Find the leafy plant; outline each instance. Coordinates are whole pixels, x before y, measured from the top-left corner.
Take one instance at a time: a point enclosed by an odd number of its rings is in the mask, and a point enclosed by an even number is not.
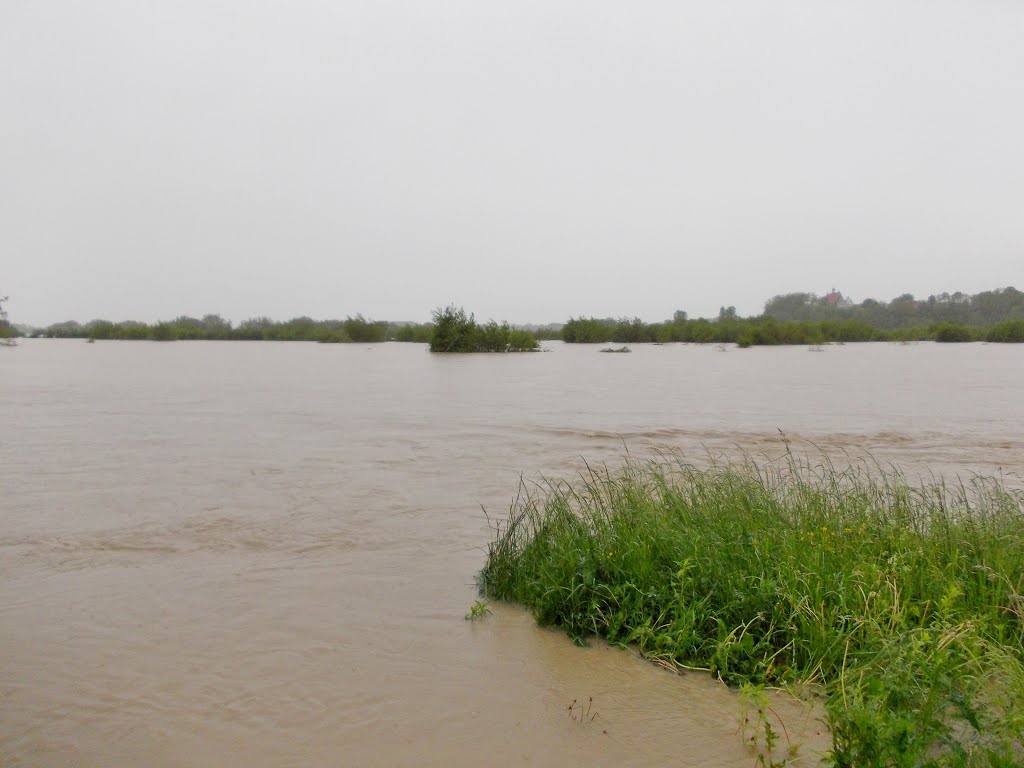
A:
[[[469,621],[474,621],[491,614],[488,600],[478,599],[474,603],[470,608],[469,612],[465,615],[465,619]]]
[[[762,768],[785,768],[790,765],[799,752],[799,745],[790,741],[788,731],[782,719],[770,704],[763,686],[746,683],[741,686],[741,695],[743,707],[739,729],[745,744],[749,746],[756,756],[756,764]]]

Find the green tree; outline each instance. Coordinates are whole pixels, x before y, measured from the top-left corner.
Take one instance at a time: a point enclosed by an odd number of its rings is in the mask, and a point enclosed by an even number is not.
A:
[[[8,296],[0,297],[0,339],[4,339],[7,346],[13,342],[7,341],[11,339],[17,334],[15,330],[8,320],[7,312],[4,308],[4,303],[8,301]]]
[[[482,326],[478,326],[473,315],[467,316],[463,308],[450,305],[445,308],[435,310],[433,314],[433,327],[430,343],[430,352],[512,352],[536,350],[539,346],[535,336],[528,331],[511,328],[508,323],[499,324],[493,321]]]
[[[360,313],[354,317],[347,317],[343,324],[344,331],[351,341],[360,343],[375,342],[383,342],[387,335],[387,323],[368,321]]]
[[[989,330],[986,336],[986,340],[990,342],[1007,343],[1024,343],[1024,320],[1006,320],[992,326]]]
[[[572,318],[563,326],[561,334],[562,340],[568,343],[602,343],[611,341],[615,331],[614,323],[594,318]]]
[[[430,342],[430,352],[469,352],[476,351],[478,329],[473,315],[467,316],[463,308],[450,305],[443,309],[439,308],[433,312],[433,329]]]

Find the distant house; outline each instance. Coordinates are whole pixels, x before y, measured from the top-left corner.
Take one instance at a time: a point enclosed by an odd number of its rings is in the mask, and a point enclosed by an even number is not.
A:
[[[833,287],[831,291],[824,296],[825,303],[833,307],[844,307],[851,306],[853,303]]]

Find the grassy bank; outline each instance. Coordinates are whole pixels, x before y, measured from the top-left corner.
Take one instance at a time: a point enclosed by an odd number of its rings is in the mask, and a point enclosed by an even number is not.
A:
[[[673,665],[706,668],[730,684],[809,684],[822,692],[833,741],[831,760],[839,766],[1020,765],[1024,747],[1024,499],[989,479],[968,484],[914,486],[895,470],[867,466],[841,472],[826,461],[809,465],[790,456],[780,463],[725,463],[699,469],[674,456],[652,463],[629,462],[620,471],[591,471],[575,484],[552,483],[537,493],[523,493],[499,527],[480,578],[483,594],[528,605],[541,623],[559,626],[578,640],[596,634],[616,643],[633,643],[643,654]]]

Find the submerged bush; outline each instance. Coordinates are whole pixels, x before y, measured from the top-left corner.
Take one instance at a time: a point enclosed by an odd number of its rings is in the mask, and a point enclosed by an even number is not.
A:
[[[933,325],[931,330],[935,341],[948,343],[965,342],[969,342],[975,340],[975,331],[966,326],[949,322],[944,322]]]
[[[563,326],[561,332],[561,339],[567,343],[601,343],[611,341],[616,327],[611,323],[593,318],[571,318]]]
[[[446,308],[436,310],[433,315],[433,326],[430,339],[430,352],[503,352],[532,351],[540,346],[534,335],[528,331],[511,328],[508,323],[498,324],[493,321],[479,326],[472,315],[467,316],[463,308],[450,305]]]
[[[548,483],[544,494],[522,494],[490,545],[479,583],[484,595],[529,605],[539,622],[560,627],[577,639],[596,634],[616,643],[634,643],[643,654],[676,665],[705,668],[728,683],[782,684],[808,682],[820,686],[833,739],[832,762],[839,766],[1020,764],[1024,747],[1024,507],[1021,495],[982,478],[967,486],[911,486],[899,472],[864,468],[839,471],[825,461],[815,466],[791,458],[787,464],[714,464],[702,470],[675,457],[653,463],[628,462],[619,472],[589,471],[578,484]]]
[[[403,342],[429,343],[434,327],[430,324],[408,324],[395,327],[392,336],[393,341]]]
[[[1007,343],[1024,343],[1024,320],[1008,320],[993,325],[988,331],[985,337],[986,341],[990,342]]]

